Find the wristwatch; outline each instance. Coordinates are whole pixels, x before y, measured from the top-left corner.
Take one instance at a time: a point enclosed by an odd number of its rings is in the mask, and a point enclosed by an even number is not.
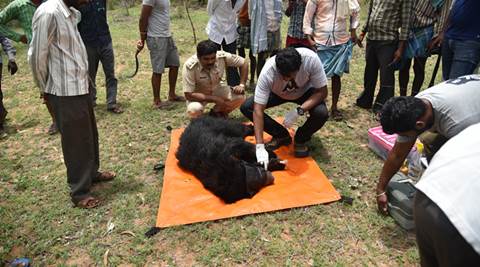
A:
[[[305,114],[305,110],[300,106],[298,106],[296,110],[297,110],[297,114],[300,116],[303,116]]]

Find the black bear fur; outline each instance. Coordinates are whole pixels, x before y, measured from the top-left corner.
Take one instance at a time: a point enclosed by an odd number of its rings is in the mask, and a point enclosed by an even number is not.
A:
[[[256,162],[255,145],[245,141],[245,136],[253,134],[252,126],[247,126],[236,121],[208,116],[202,116],[191,121],[181,136],[176,156],[182,169],[189,171],[199,179],[205,188],[220,198],[226,203],[233,203],[241,199],[252,197],[263,187],[273,183],[273,177],[270,171],[284,169],[285,167],[273,152],[269,151],[270,156],[269,171],[266,170]]]

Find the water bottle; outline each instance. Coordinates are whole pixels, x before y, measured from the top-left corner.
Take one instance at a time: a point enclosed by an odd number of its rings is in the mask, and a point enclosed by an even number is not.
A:
[[[415,183],[420,179],[423,173],[424,169],[422,165],[421,159],[423,155],[423,150],[424,148],[422,143],[418,142],[417,141],[415,150],[413,151],[408,164],[408,174],[407,176]]]

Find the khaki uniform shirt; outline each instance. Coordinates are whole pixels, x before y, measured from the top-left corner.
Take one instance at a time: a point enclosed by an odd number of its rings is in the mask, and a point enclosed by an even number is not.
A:
[[[183,89],[184,93],[190,93],[194,92],[203,93],[207,95],[212,95],[213,90],[217,88],[222,80],[223,79],[226,67],[241,67],[244,63],[245,59],[239,56],[222,51],[218,51],[216,57],[216,62],[213,68],[209,70],[202,67],[196,55],[191,56],[184,64],[182,73]]]

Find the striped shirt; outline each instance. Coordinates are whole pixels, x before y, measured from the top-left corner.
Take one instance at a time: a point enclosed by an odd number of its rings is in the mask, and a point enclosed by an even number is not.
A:
[[[350,40],[351,35],[349,30],[356,29],[359,25],[359,18],[360,6],[357,0],[309,0],[306,6],[303,24],[303,30],[305,34],[312,35],[316,43],[328,46],[334,45],[338,45],[346,43]],[[346,21],[350,21],[350,28],[349,28]]]
[[[28,42],[30,42],[32,38],[32,18],[36,9],[35,5],[29,0],[14,0],[0,12],[0,34],[14,41],[19,42],[22,35],[10,29],[7,25],[7,23],[13,20],[17,20],[19,23],[27,38]]]
[[[88,94],[88,70],[87,53],[83,42],[77,29],[77,24],[80,19],[80,12],[73,8],[68,8],[62,0],[49,0],[40,6],[37,10],[33,18],[33,36],[28,53],[28,58],[32,71],[34,79],[36,83],[42,92],[58,96],[75,96]]]
[[[385,41],[404,40],[408,39],[411,22],[411,18],[413,13],[413,0],[371,0],[369,15],[367,22],[362,31],[368,34],[367,38],[371,40],[383,40]]]
[[[431,0],[418,0],[415,4],[412,25],[413,29],[423,28],[435,24],[434,36],[438,35],[442,30],[449,12],[452,0],[448,0],[442,1],[441,7],[435,8]]]
[[[3,50],[7,56],[9,61],[15,61],[16,50],[9,39],[3,36],[0,36],[0,41]],[[2,64],[2,58],[0,55],[0,64]]]

